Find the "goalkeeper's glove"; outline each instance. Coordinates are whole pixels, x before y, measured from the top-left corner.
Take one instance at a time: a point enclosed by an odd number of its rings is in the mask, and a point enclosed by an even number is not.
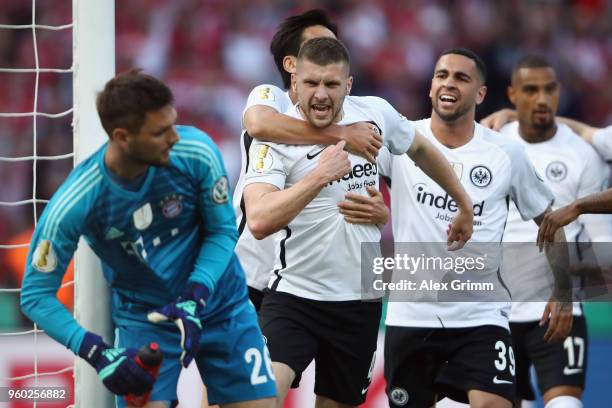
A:
[[[182,351],[180,359],[183,366],[187,368],[192,359],[198,354],[200,346],[200,340],[202,329],[202,324],[199,317],[200,311],[205,307],[209,294],[208,288],[201,284],[195,283],[191,283],[183,295],[175,301],[163,307],[154,310],[147,315],[148,320],[154,323],[163,322],[169,320],[173,321],[179,328],[181,335],[181,345]]]
[[[101,337],[91,332],[87,332],[79,349],[78,355],[84,359],[95,368],[104,385],[113,393],[119,395],[125,395],[129,394],[140,395],[151,389],[156,379],[149,373],[137,364],[135,360],[138,351],[134,349],[117,348],[113,348],[106,344]]]

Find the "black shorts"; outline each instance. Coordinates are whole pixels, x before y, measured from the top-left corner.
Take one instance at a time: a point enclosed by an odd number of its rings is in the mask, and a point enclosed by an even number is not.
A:
[[[259,312],[264,295],[264,292],[260,290],[254,288],[250,286],[248,286],[248,293],[249,299],[254,306],[256,311]]]
[[[390,407],[429,407],[446,396],[458,402],[468,403],[467,390],[480,390],[496,394],[510,401],[514,401],[515,396],[514,373],[514,364],[510,333],[502,327],[490,325],[466,328],[418,328],[386,326],[384,357],[385,363],[384,372],[387,383],[387,393]]]
[[[343,301],[318,301],[306,299],[280,292],[267,292],[258,315],[263,334],[267,339],[267,344],[272,361],[287,364],[297,374],[292,388],[298,387],[302,373],[314,358],[316,366],[314,394],[348,405],[360,405],[365,401],[373,370],[382,306],[381,302]]]
[[[541,394],[542,394],[554,387],[563,385],[576,386],[584,389],[587,364],[588,344],[586,321],[584,316],[574,316],[572,329],[569,336],[561,342],[547,343],[542,339],[548,326],[539,326],[539,322],[514,323],[510,324],[517,368],[516,374],[517,384],[517,394],[521,399],[530,400],[535,400],[535,394],[531,386],[529,369],[532,364],[535,368],[538,386]]]

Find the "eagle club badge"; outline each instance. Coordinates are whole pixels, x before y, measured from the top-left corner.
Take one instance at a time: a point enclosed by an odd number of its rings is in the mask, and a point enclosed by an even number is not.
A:
[[[161,205],[163,215],[167,218],[175,218],[181,214],[183,207],[183,202],[182,204],[183,197],[176,194],[164,197],[164,199],[160,201],[160,207]]]
[[[545,171],[546,176],[550,181],[555,182],[561,182],[566,178],[567,174],[567,166],[563,162],[559,161],[554,161],[549,163]]]
[[[57,257],[53,248],[51,241],[47,240],[41,240],[38,244],[32,257],[32,265],[37,271],[45,273],[49,273],[53,271],[57,266]]]
[[[490,170],[485,166],[479,165],[472,168],[470,172],[470,179],[473,184],[477,187],[483,188],[488,186],[492,180],[492,175]]]

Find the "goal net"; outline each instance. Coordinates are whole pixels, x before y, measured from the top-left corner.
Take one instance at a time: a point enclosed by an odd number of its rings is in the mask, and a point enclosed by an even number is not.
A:
[[[105,0],[30,0],[4,0],[0,16],[0,77],[3,89],[0,101],[0,175],[3,187],[0,191],[0,257],[5,274],[0,276],[0,311],[6,321],[0,327],[0,361],[0,387],[29,387],[62,385],[61,378],[74,379],[74,394],[67,400],[55,403],[20,402],[8,406],[21,407],[42,405],[50,407],[66,407],[74,401],[74,406],[98,408],[113,406],[112,398],[97,378],[94,370],[78,359],[64,358],[63,366],[48,363],[50,341],[36,325],[20,330],[10,330],[11,327],[22,327],[17,306],[28,243],[42,209],[70,168],[95,151],[106,139],[95,110],[95,95],[115,73],[114,20],[114,2]],[[60,293],[65,303],[72,304],[71,293],[74,286],[74,315],[83,326],[104,336],[107,341],[113,341],[110,324],[108,290],[100,271],[99,263],[88,247],[81,242],[74,258],[74,280],[64,280]],[[53,354],[66,352],[60,347]]]

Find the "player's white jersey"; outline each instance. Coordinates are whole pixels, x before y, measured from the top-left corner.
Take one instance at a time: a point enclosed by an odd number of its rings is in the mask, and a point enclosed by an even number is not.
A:
[[[256,240],[246,226],[246,219],[244,207],[243,192],[246,173],[249,166],[249,158],[248,151],[254,139],[243,128],[241,139],[241,149],[242,163],[240,176],[236,186],[233,198],[233,202],[239,233],[239,238],[236,245],[235,251],[244,269],[248,285],[260,290],[266,287],[269,279],[269,275],[274,265],[274,234],[262,240]],[[293,105],[288,93],[275,86],[266,84],[255,87],[249,95],[243,114],[251,107],[257,105],[263,105],[268,106],[280,112],[285,112]]]
[[[466,245],[465,250],[479,251],[478,243],[500,243],[508,213],[507,203],[510,198],[519,204],[524,219],[531,219],[543,213],[552,201],[552,194],[542,182],[519,144],[475,123],[473,138],[465,145],[451,149],[439,143],[432,132],[430,118],[416,122],[416,129],[433,143],[446,157],[474,204],[474,227],[471,241]],[[391,156],[383,148],[379,156],[379,166],[382,174],[391,178],[391,199],[393,230],[397,250],[399,242],[426,242],[435,243],[446,242],[448,226],[458,211],[456,203],[448,196],[446,192],[406,157]],[[510,311],[509,294],[504,290],[500,301],[465,302],[389,302],[386,321],[386,325],[417,327],[471,327],[491,324],[508,328],[507,317]],[[492,281],[499,281],[499,260],[487,265],[486,272]]]
[[[378,188],[379,172],[377,166],[356,155],[348,154],[352,167],[351,172],[339,180],[330,183],[275,237],[276,251],[276,263],[269,284],[269,289],[293,294],[308,299],[327,301],[342,301],[378,297],[377,293],[361,293],[361,242],[379,243],[381,230],[375,225],[348,224],[340,213],[337,204],[344,200],[347,192],[367,195],[367,187]],[[250,165],[245,183],[267,183],[282,189],[290,188],[317,167],[321,152],[328,146],[322,145],[287,145],[255,141],[251,147]],[[342,120],[338,124],[343,125],[367,121],[373,122],[381,132],[386,144],[388,140],[402,140],[406,152],[414,137],[414,127],[387,102],[382,98],[346,96],[344,103]],[[294,106],[286,114],[301,119],[298,107]]]
[[[518,122],[513,122],[500,129],[505,137],[514,139],[523,145],[529,158],[555,196],[553,209],[557,209],[570,203],[581,197],[600,191],[607,184],[608,168],[592,147],[578,136],[566,125],[558,124],[557,132],[550,140],[539,143],[528,143],[519,136]],[[545,254],[539,252],[535,246],[523,245],[520,258],[508,256],[504,259],[503,274],[514,295],[510,320],[516,322],[535,321],[540,319],[545,306],[545,300],[542,295],[549,293],[552,283],[552,273]],[[612,217],[608,215],[584,215],[564,228],[567,242],[576,242],[588,239],[594,242],[609,242],[612,238]],[[522,220],[515,205],[511,204],[506,231],[504,235],[504,242],[520,242],[527,243],[536,241],[538,228],[533,222],[526,222]],[[578,256],[578,244],[569,245],[572,260]],[[581,308],[579,302],[574,304],[574,314],[581,315]],[[579,298],[580,293],[575,291]]]
[[[599,154],[603,156],[605,160],[612,160],[612,126],[608,126],[595,132],[592,139],[593,145]]]

